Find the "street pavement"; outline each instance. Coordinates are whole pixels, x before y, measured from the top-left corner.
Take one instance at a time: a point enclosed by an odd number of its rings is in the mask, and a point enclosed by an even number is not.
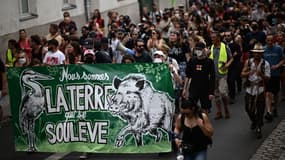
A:
[[[214,128],[213,146],[208,150],[208,160],[272,160],[285,160],[285,155],[285,106],[283,101],[279,106],[279,116],[270,123],[266,122],[262,130],[263,136],[261,139],[256,139],[254,132],[250,130],[250,122],[244,110],[244,100],[243,98],[244,94],[238,94],[235,104],[230,105],[231,118],[229,119],[214,120],[215,106],[210,114],[211,123],[212,121]],[[64,160],[78,160],[81,153],[76,152],[56,154],[54,153],[36,153],[30,154],[23,152],[15,152],[14,147],[11,121],[7,120],[6,122],[1,122],[0,135],[1,139],[0,142],[0,160],[58,160],[56,159]],[[141,160],[174,160],[177,154],[173,153],[153,154],[97,154],[93,153],[89,155],[89,159],[94,160],[134,160],[132,159]]]
[[[273,131],[270,135],[262,144],[255,153],[250,160],[285,160],[285,119],[283,119],[279,124]]]

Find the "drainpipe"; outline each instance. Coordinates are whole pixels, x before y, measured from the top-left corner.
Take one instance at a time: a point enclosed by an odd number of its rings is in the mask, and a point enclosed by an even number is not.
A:
[[[89,13],[90,8],[89,10],[90,6],[90,0],[84,0],[84,11],[86,22],[89,22],[90,16],[89,18],[89,14],[90,12]]]

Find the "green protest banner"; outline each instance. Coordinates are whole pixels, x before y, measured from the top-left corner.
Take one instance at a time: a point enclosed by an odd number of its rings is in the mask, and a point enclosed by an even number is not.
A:
[[[10,97],[11,111],[12,112],[16,151],[43,152],[69,152],[73,151],[84,152],[109,153],[146,153],[171,152],[171,144],[169,134],[172,126],[172,118],[174,110],[174,94],[171,76],[167,64],[155,64],[151,63],[141,64],[134,64],[115,64],[75,65],[13,68],[9,68],[7,77]]]

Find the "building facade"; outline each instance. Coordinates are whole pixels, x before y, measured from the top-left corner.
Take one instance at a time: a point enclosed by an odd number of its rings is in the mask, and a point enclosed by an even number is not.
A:
[[[2,0],[0,7],[0,50],[1,58],[5,58],[3,53],[6,51],[8,44],[8,39],[13,39],[18,40],[19,36],[18,31],[21,29],[26,29],[28,35],[39,34],[37,35],[43,36],[47,35],[49,30],[49,24],[54,23],[59,24],[60,21],[63,20],[63,12],[68,11],[73,19],[77,24],[80,34],[80,28],[87,23],[87,20],[92,16],[90,16],[94,9],[98,9],[102,12],[102,16],[107,22],[107,12],[110,10],[117,10],[120,14],[129,15],[132,20],[137,21],[139,20],[138,4],[137,0],[47,0],[49,1],[41,0]]]
[[[106,24],[108,20],[107,14],[109,10],[114,10],[123,15],[129,15],[133,22],[138,23],[139,19],[140,11],[143,6],[151,7],[152,2],[157,3],[160,9],[172,7],[172,0],[47,0],[2,0],[0,7],[0,50],[1,58],[5,59],[4,52],[6,51],[9,39],[13,39],[18,40],[19,36],[18,31],[21,29],[26,29],[28,36],[35,34],[42,36],[44,36],[48,34],[49,23],[54,23],[59,24],[60,21],[63,20],[63,12],[68,11],[73,19],[77,24],[80,34],[80,28],[87,23],[93,13],[94,9],[99,9]],[[184,0],[176,0],[176,4],[180,4],[187,2]]]

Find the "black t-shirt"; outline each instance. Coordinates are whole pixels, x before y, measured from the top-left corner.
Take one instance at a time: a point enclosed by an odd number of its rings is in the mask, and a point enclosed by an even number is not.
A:
[[[38,59],[41,63],[43,61],[43,57],[42,52],[43,46],[41,46],[37,54],[33,48],[31,52],[32,56],[32,59]]]
[[[185,55],[189,50],[188,44],[187,46],[185,43],[177,44],[179,43],[174,44],[170,42],[169,45],[171,49],[170,49],[169,53],[169,57],[171,57],[175,59],[178,63],[179,64],[181,62],[186,62],[186,57]]]
[[[145,63],[152,62],[152,58],[151,57],[148,53],[144,52],[143,52],[142,56],[134,56],[135,61],[138,63]]]
[[[233,61],[229,68],[234,69],[232,68],[241,69],[242,64],[241,61],[241,56],[242,56],[240,47],[237,43],[233,42],[229,44],[228,45],[231,51],[232,55],[233,55],[236,51],[237,55],[233,56]]]
[[[4,64],[0,58],[0,73],[2,73],[0,74],[5,73],[5,68]],[[0,77],[0,89],[1,91],[3,86],[2,81],[2,76],[1,74]]]
[[[191,81],[189,89],[190,94],[194,92],[204,92],[200,94],[206,93],[210,94],[214,94],[215,77],[215,73],[214,64],[213,60],[212,60],[208,58],[203,59],[199,59],[195,57],[196,58],[192,58],[187,64],[186,72],[186,76],[189,78],[191,78]]]
[[[268,15],[266,19],[269,23],[270,26],[275,26],[277,23],[277,18],[278,20],[277,14],[272,13]]]
[[[99,51],[95,52],[95,58],[96,56],[95,61],[97,63],[112,63],[112,60],[108,52],[104,51]]]

